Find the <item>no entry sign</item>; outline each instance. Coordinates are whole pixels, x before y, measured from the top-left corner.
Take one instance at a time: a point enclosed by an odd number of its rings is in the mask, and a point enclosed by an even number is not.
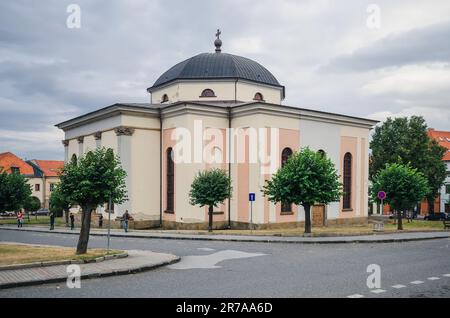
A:
[[[386,198],[386,192],[382,191],[379,191],[377,195],[377,197],[381,200],[387,199]]]

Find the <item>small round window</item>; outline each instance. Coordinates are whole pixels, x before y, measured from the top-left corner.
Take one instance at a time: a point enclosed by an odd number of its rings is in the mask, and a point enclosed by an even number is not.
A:
[[[207,89],[203,90],[200,97],[216,97],[214,91],[210,89]]]
[[[254,99],[254,100],[259,101],[263,101],[264,99],[262,94],[258,92],[258,93],[255,94]]]

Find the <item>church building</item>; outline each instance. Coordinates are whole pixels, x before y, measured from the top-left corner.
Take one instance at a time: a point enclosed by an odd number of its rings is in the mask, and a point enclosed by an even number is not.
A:
[[[115,215],[120,217],[127,208],[134,220],[150,227],[189,229],[208,228],[208,207],[193,206],[188,202],[191,183],[198,172],[215,167],[226,170],[232,181],[232,198],[214,209],[214,228],[248,228],[251,221],[257,228],[271,228],[300,226],[304,220],[303,207],[289,204],[272,204],[264,197],[261,190],[266,181],[293,153],[306,146],[331,159],[339,173],[345,194],[340,201],[325,206],[318,203],[312,210],[313,226],[367,222],[368,202],[369,132],[377,121],[282,104],[286,93],[285,87],[262,65],[250,59],[222,52],[222,42],[218,31],[215,42],[215,52],[199,54],[177,64],[162,74],[147,91],[150,95],[148,103],[118,103],[63,122],[56,126],[65,132],[64,146],[66,162],[74,155],[79,156],[97,147],[111,148],[119,155],[122,166],[127,173],[126,182],[129,200],[123,204],[114,206]],[[255,199],[250,210],[249,193],[255,193]],[[97,213],[104,213],[104,207],[99,207]]]

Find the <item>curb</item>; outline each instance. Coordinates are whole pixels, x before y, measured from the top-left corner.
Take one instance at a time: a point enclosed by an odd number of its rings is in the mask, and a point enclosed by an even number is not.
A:
[[[52,261],[36,262],[23,264],[19,264],[0,266],[0,271],[11,270],[24,269],[40,267],[53,266],[61,265],[80,264],[96,263],[109,260],[116,259],[124,258],[128,257],[128,253],[124,252],[125,253],[118,253],[104,256],[100,257],[90,260],[72,260]]]
[[[81,275],[79,279],[88,279],[105,277],[125,275],[135,273],[147,271],[158,268],[164,266],[173,264],[179,262],[181,258],[177,256],[174,259],[154,264],[137,267],[132,267],[125,269],[117,270],[109,272],[101,273],[97,273]],[[54,283],[63,282],[67,281],[67,277],[60,277],[56,278],[52,278],[40,280],[35,280],[29,281],[0,284],[0,290],[5,289],[21,287],[48,284]]]
[[[150,234],[145,236],[141,235],[135,235],[131,234],[123,235],[111,233],[110,237],[123,238],[156,239],[186,240],[203,241],[217,241],[240,242],[267,243],[305,244],[346,244],[353,243],[357,244],[368,243],[395,243],[402,242],[421,241],[439,239],[446,239],[450,238],[450,232],[448,236],[440,236],[405,238],[357,239],[344,239],[328,240],[324,239],[314,240],[312,239],[303,241],[290,239],[278,239],[281,237],[271,237],[265,238],[259,237],[259,239],[251,238],[237,238],[229,237],[231,238],[208,236],[181,236],[182,234],[176,236],[172,235],[162,236],[154,235]],[[67,232],[55,230],[47,230],[27,229],[28,232],[65,234],[78,235],[80,234],[76,232]],[[20,229],[3,227],[0,227],[0,230],[22,231]],[[107,233],[90,233],[90,236],[107,236]],[[373,236],[390,235],[388,234],[380,234],[378,235],[374,234]],[[436,232],[439,233],[447,233],[445,232]],[[431,233],[429,232],[421,232],[424,233]]]

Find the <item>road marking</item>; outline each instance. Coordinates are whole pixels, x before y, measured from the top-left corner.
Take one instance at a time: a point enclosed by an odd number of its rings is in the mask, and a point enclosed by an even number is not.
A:
[[[431,281],[438,280],[441,278],[437,277],[428,277],[427,279]]]
[[[445,274],[442,276],[446,277],[450,277],[450,274]]]
[[[380,289],[374,289],[376,290],[371,290],[372,293],[378,294],[386,292],[386,290]]]
[[[364,296],[360,294],[354,294],[352,295],[346,297],[348,298],[364,298]]]
[[[180,262],[167,266],[171,269],[207,269],[222,268],[216,264],[226,260],[248,258],[262,256],[267,255],[260,253],[249,253],[240,251],[232,250],[225,250],[206,255],[198,255],[186,256],[182,257]]]
[[[419,280],[410,282],[412,284],[417,285],[422,284],[425,282]]]
[[[215,251],[215,249],[209,248],[197,248],[198,250],[205,251]]]
[[[397,284],[398,285],[394,285],[391,287],[397,289],[406,288],[406,286],[405,285]]]

